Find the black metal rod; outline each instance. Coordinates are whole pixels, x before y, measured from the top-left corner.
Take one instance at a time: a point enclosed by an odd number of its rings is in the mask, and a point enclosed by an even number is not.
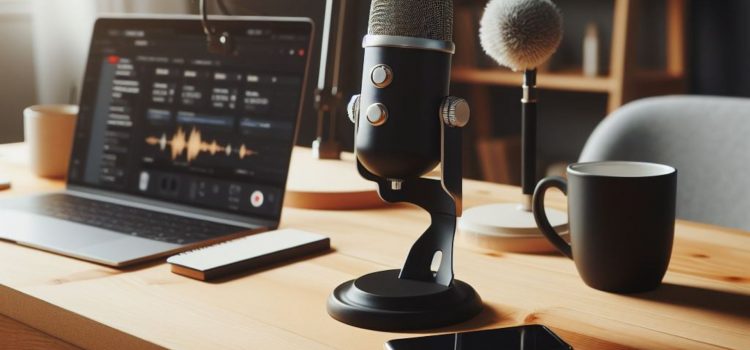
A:
[[[347,52],[346,57],[343,48],[345,40],[344,35],[348,35],[345,26],[348,17],[352,17],[352,12],[356,7],[347,5],[348,0],[327,0],[323,30],[323,38],[321,49],[320,66],[316,96],[317,119],[316,138],[313,144],[316,156],[321,159],[340,159],[341,146],[339,142],[336,129],[337,119],[337,114],[343,106],[341,88],[340,90],[342,62],[350,57]]]
[[[537,135],[537,114],[536,81],[536,69],[527,69],[524,73],[523,93],[522,104],[522,186],[523,194],[528,195],[533,194],[537,179],[536,171]]]

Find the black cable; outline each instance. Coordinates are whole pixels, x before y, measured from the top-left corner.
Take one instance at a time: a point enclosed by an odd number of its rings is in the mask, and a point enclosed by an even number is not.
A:
[[[206,1],[204,0],[199,0],[199,7],[201,15],[201,23],[205,34],[210,37],[213,33],[213,31],[210,26],[208,20],[208,15],[206,5]]]
[[[207,39],[208,51],[212,53],[221,54],[229,54],[234,52],[234,46],[232,38],[228,32],[217,33],[217,28],[209,23],[207,4],[206,0],[199,0],[199,6],[201,18],[201,24]],[[219,0],[216,2],[220,4]]]

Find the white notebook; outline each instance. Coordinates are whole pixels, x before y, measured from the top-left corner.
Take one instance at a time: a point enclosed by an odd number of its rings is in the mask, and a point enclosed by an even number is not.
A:
[[[330,241],[328,237],[318,234],[295,229],[284,229],[256,234],[183,253],[169,257],[166,261],[172,265],[172,272],[201,280],[207,280],[271,264],[330,249]]]

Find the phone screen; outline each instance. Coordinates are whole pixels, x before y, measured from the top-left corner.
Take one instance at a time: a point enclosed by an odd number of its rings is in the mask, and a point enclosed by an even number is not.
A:
[[[573,349],[549,329],[541,325],[527,325],[522,326],[470,332],[391,340],[386,343],[386,350],[498,350],[502,349],[527,350],[566,350]]]

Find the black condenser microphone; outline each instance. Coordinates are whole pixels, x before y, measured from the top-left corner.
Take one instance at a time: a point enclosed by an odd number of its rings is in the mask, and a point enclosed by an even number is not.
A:
[[[469,104],[463,99],[448,95],[452,55],[456,49],[452,41],[453,13],[452,0],[372,0],[368,32],[362,42],[365,50],[361,95],[354,96],[348,106],[349,116],[356,125],[355,144],[358,171],[364,178],[377,183],[379,196],[386,202],[414,204],[430,213],[430,224],[411,247],[402,268],[375,272],[341,284],[332,292],[326,308],[332,317],[347,324],[370,329],[397,331],[436,328],[468,320],[482,311],[481,298],[470,285],[454,278],[453,263],[453,247],[457,218],[461,215],[462,177],[462,128],[468,123],[470,116]],[[435,168],[441,164],[440,179],[422,176]]]
[[[362,41],[365,49],[361,95],[355,96],[350,104],[350,118],[359,118],[355,144],[357,156],[364,167],[373,174],[391,180],[396,189],[399,183],[408,178],[418,177],[434,169],[441,160],[441,108],[456,108],[447,104],[456,102],[448,98],[451,62],[455,47],[452,41],[453,21],[453,5],[451,0],[373,0],[371,4],[368,33]],[[464,123],[468,120],[452,120],[457,123]],[[462,99],[460,105],[469,109]]]

